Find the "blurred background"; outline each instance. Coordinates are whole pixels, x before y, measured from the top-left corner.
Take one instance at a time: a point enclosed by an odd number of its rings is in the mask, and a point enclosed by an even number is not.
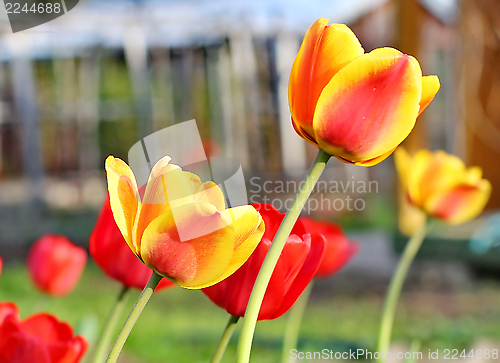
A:
[[[32,242],[46,232],[61,233],[85,247],[106,193],[104,159],[111,154],[126,160],[129,148],[146,135],[186,120],[196,119],[207,154],[234,157],[242,163],[251,202],[259,202],[268,196],[284,212],[283,202],[293,197],[295,189],[263,191],[263,182],[299,182],[314,158],[317,150],[297,136],[291,127],[287,96],[288,79],[291,66],[307,28],[320,16],[351,26],[366,51],[383,46],[392,46],[419,59],[424,75],[438,74],[442,85],[432,105],[419,117],[416,127],[404,144],[412,153],[421,148],[441,149],[462,157],[468,165],[480,166],[494,188],[486,213],[475,221],[452,229],[439,225],[423,245],[421,256],[413,268],[404,312],[414,312],[396,328],[396,336],[405,339],[415,334],[433,347],[456,348],[486,343],[479,338],[500,340],[500,327],[488,325],[492,318],[500,318],[500,292],[496,280],[500,267],[498,210],[500,206],[500,2],[496,0],[253,0],[163,0],[83,0],[69,13],[46,24],[13,34],[2,2],[0,6],[0,254],[15,271]],[[361,211],[337,207],[308,209],[314,217],[340,222],[350,236],[361,243],[361,251],[342,273],[315,286],[317,311],[326,311],[325,303],[338,295],[338,311],[369,319],[341,329],[332,335],[361,344],[374,344],[382,295],[406,238],[397,231],[397,182],[391,157],[374,168],[360,168],[332,160],[322,180],[327,183],[374,182],[371,191],[341,190],[331,193],[318,191],[316,198],[364,200]],[[409,332],[403,328],[410,320],[418,327]],[[93,282],[99,273],[95,268],[86,278]],[[363,306],[350,306],[362,294]],[[157,361],[177,361],[167,355]],[[92,294],[82,286],[81,296]],[[319,328],[308,326],[314,336]],[[335,311],[336,319],[344,315]]]

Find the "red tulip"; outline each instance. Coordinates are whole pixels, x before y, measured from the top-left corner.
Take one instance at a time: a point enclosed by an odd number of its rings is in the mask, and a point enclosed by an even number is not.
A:
[[[29,272],[34,283],[40,290],[50,295],[61,296],[70,293],[77,283],[85,267],[87,256],[86,250],[75,245],[64,236],[60,235],[47,234],[37,240],[31,248],[28,257],[27,263]]]
[[[72,328],[67,323],[61,322],[54,316],[46,313],[41,313],[33,315],[21,321],[18,309],[14,303],[4,302],[0,304],[0,362],[5,363],[76,363],[80,361],[87,349],[88,345],[87,341],[80,335],[74,337]]]
[[[321,221],[316,221],[309,217],[302,217],[300,219],[308,233],[312,233],[315,232],[321,234],[325,239],[325,251],[321,262],[315,277],[323,278],[328,277],[337,272],[345,266],[359,250],[359,244],[354,241],[350,241],[345,235],[341,227],[334,223]]]
[[[276,319],[288,311],[298,298],[314,276],[319,266],[323,253],[325,243],[323,237],[318,234],[308,235],[299,220],[295,225],[285,245],[272,276],[265,295],[258,318],[258,320]],[[215,285],[201,290],[216,304],[223,308],[229,313],[236,316],[244,316],[250,295],[263,261],[271,245],[273,239],[284,217],[278,210],[271,205],[262,203],[253,205],[262,216],[266,227],[264,235],[254,252],[241,268],[229,277]]]
[[[2,271],[3,265],[3,261],[0,257],[0,276]]]
[[[104,202],[100,215],[90,237],[89,244],[90,254],[99,267],[110,277],[120,282],[127,287],[133,287],[142,290],[147,283],[153,271],[145,265],[136,257],[127,244],[114,219],[110,205],[109,194]],[[155,291],[164,288],[176,285],[167,279],[162,279]]]

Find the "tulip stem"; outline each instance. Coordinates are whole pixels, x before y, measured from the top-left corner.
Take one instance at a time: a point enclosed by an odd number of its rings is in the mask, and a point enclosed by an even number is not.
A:
[[[378,347],[377,351],[386,354],[389,350],[395,313],[404,282],[406,278],[409,269],[422,243],[429,228],[428,222],[426,222],[419,231],[414,234],[407,243],[394,274],[389,285],[386,295],[382,316],[379,334]],[[383,361],[380,358],[378,362]]]
[[[156,287],[162,278],[163,277],[154,272],[153,273],[147,284],[141,293],[130,313],[125,322],[114,343],[108,356],[107,363],[115,363],[132,329],[143,310],[145,306],[151,297]]]
[[[231,337],[236,327],[237,323],[239,319],[239,316],[231,315],[224,331],[219,341],[215,351],[209,363],[219,363],[223,356],[228,344]]]
[[[245,314],[241,333],[237,349],[236,358],[236,363],[249,363],[251,348],[257,320],[261,305],[272,274],[288,237],[306,202],[325,168],[328,161],[331,155],[320,149],[317,156],[300,188],[290,209],[283,220],[263,263],[253,288]]]
[[[104,328],[101,333],[94,355],[93,363],[101,363],[105,361],[114,331],[116,327],[119,318],[122,312],[128,296],[129,287],[123,285],[117,297],[113,306],[106,319],[105,323]]]
[[[298,339],[301,325],[304,313],[307,306],[314,282],[313,279],[309,285],[308,285],[290,311],[285,332],[283,347],[282,358],[282,363],[287,363],[292,361],[290,355],[290,350],[297,348]]]

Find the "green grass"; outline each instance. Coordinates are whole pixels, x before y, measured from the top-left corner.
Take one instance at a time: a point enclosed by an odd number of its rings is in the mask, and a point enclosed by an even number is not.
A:
[[[200,291],[191,291],[175,287],[155,294],[141,316],[125,346],[125,350],[119,361],[125,363],[184,363],[208,362],[228,317],[225,312],[214,305]],[[403,294],[403,300],[398,311],[394,333],[395,340],[410,342],[414,337],[422,341],[423,349],[468,348],[477,338],[486,337],[500,340],[500,292],[498,284],[484,281],[461,291],[423,291],[415,288]],[[333,293],[328,288],[328,283],[323,282],[316,286],[304,319],[299,346],[300,350],[317,351],[327,348],[336,351],[361,348],[375,349],[382,297],[372,292]],[[119,285],[105,277],[95,266],[90,264],[76,289],[66,298],[47,298],[34,289],[23,266],[19,264],[7,264],[0,278],[0,300],[5,301],[15,301],[24,317],[41,310],[57,314],[61,320],[69,322],[77,331],[85,335],[92,342],[98,334],[100,322],[104,320],[119,289]],[[253,362],[271,363],[280,361],[281,342],[287,315],[283,318],[258,324],[252,358]],[[230,343],[223,362],[233,362],[237,340],[238,330]],[[130,308],[140,291],[133,290],[129,297],[126,310]]]

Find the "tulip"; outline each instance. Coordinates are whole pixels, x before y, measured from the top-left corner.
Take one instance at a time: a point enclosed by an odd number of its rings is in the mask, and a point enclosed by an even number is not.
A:
[[[90,237],[89,244],[90,254],[99,267],[110,277],[120,282],[127,287],[132,287],[143,290],[152,274],[152,270],[142,263],[133,253],[128,246],[116,224],[111,210],[109,196],[108,195],[103,205],[98,219]],[[175,285],[167,279],[162,279],[155,291]]]
[[[326,278],[336,273],[346,265],[359,250],[359,244],[354,241],[350,241],[345,235],[341,227],[335,223],[315,221],[315,220],[309,217],[301,217],[300,220],[304,226],[307,233],[319,233],[325,238],[325,250],[319,267],[315,277],[320,278]]]
[[[198,289],[212,285],[226,278],[236,271],[248,258],[257,246],[264,232],[264,224],[260,215],[252,206],[240,206],[226,209],[224,196],[219,186],[210,181],[202,183],[197,175],[183,170],[178,166],[170,163],[171,158],[166,156],[159,160],[152,169],[142,198],[139,198],[137,183],[133,172],[122,160],[109,156],[106,161],[106,168],[111,208],[117,225],[133,253],[143,262],[158,274],[185,288]]]
[[[3,268],[3,261],[1,257],[0,260],[0,276]]]
[[[80,335],[74,337],[72,327],[66,323],[60,322],[55,316],[45,313],[41,313],[33,315],[23,320],[20,319],[19,312],[15,304],[6,302],[0,303],[0,362],[5,363],[75,363],[80,362],[87,349],[88,345],[87,341]]]
[[[474,218],[482,212],[491,194],[491,185],[489,181],[482,178],[482,170],[478,167],[472,167],[467,169],[461,159],[453,155],[448,154],[443,151],[431,152],[427,150],[419,150],[412,159],[404,148],[398,148],[395,154],[395,163],[406,198],[410,204],[420,209],[428,215],[450,224],[461,224]]]
[[[281,316],[289,310],[314,276],[318,268],[323,255],[324,245],[324,239],[318,234],[308,235],[301,222],[297,221],[291,233],[286,242],[270,281],[259,313],[258,320],[266,320],[275,319]],[[262,264],[271,245],[273,239],[284,217],[278,210],[271,205],[263,203],[253,205],[261,214],[266,225],[266,230],[262,239],[253,253],[243,266],[231,276],[215,285],[202,290],[215,304],[223,308],[229,313],[235,316],[244,316],[250,296],[253,287]]]
[[[32,279],[37,288],[43,292],[55,296],[62,296],[71,292],[77,283],[85,267],[87,256],[86,250],[75,245],[64,236],[60,235],[46,234],[36,241],[29,251],[27,262],[28,269]]]
[[[418,60],[393,48],[381,48],[365,53],[354,33],[345,24],[328,24],[328,20],[320,18],[308,29],[292,68],[289,85],[289,102],[293,125],[299,136],[344,162],[366,166],[377,164],[389,156],[408,135],[413,128],[417,117],[430,103],[441,86],[436,75],[423,77]]]

